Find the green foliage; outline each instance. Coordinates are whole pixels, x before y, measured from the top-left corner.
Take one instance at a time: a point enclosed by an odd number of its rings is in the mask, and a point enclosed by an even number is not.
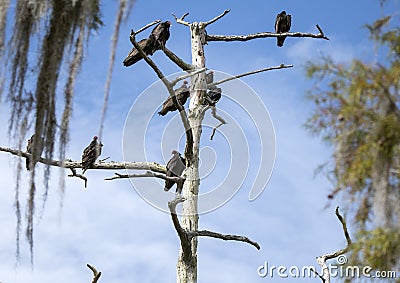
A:
[[[366,26],[374,43],[387,53],[385,59],[378,62],[370,63],[355,59],[349,64],[336,63],[329,57],[322,58],[318,63],[308,63],[306,70],[307,76],[316,82],[315,87],[308,93],[308,98],[315,103],[315,109],[305,125],[309,131],[322,137],[333,149],[332,161],[325,165],[325,171],[334,188],[329,197],[333,198],[339,191],[347,203],[347,207],[351,212],[353,223],[356,223],[357,238],[352,248],[352,257],[356,262],[371,266],[377,270],[389,270],[398,267],[400,255],[400,211],[398,207],[400,202],[400,91],[400,27],[390,27],[393,18],[389,16],[379,19],[371,25]]]
[[[352,250],[353,262],[354,262],[361,266],[369,266],[374,270],[388,271],[398,264],[400,251],[400,230],[389,230],[378,228],[371,231],[362,231],[358,233],[356,241],[352,246]]]

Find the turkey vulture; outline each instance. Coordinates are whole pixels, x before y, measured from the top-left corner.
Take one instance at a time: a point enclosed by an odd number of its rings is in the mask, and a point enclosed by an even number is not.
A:
[[[172,152],[173,157],[172,155],[171,159],[168,162],[166,166],[167,171],[166,176],[169,177],[180,177],[182,173],[186,167],[185,162],[185,160],[178,151],[174,150]],[[166,180],[165,183],[164,191],[169,191],[175,183],[174,181]],[[177,186],[176,193],[180,194],[182,190],[183,185],[183,181],[182,184],[177,184]]]
[[[188,85],[187,87],[188,82],[184,81],[182,85],[183,86],[181,86],[175,90],[175,95],[180,104],[183,105],[185,104],[190,95],[190,91]],[[158,113],[158,114],[163,116],[170,112],[176,111],[177,109],[173,103],[171,96],[170,95],[164,103],[162,108]]]
[[[155,42],[154,47],[154,51],[161,49],[164,49],[166,42],[169,38],[170,36],[169,27],[171,26],[171,22],[170,21],[166,21],[159,24],[152,30],[151,35],[154,36]]]
[[[207,96],[204,102],[206,105],[215,106],[216,103],[220,100],[222,92],[222,89],[215,86],[212,87],[208,89],[210,90],[207,92]]]
[[[101,148],[104,145],[98,142],[98,137],[94,136],[93,140],[91,142],[84,150],[82,156],[82,167],[83,171],[82,174],[84,174],[86,170],[90,168],[94,165],[96,160],[101,154]]]
[[[214,72],[212,71],[210,71],[210,72],[206,74],[205,79],[207,84],[209,84],[213,83],[214,78],[214,74],[213,76]]]
[[[138,44],[147,56],[148,55],[153,55],[154,51],[155,39],[153,35],[150,35],[148,38],[140,40]],[[130,66],[141,60],[143,58],[135,47],[132,48],[132,49],[124,60],[123,62],[124,66]]]
[[[282,11],[281,13],[277,15],[275,23],[275,32],[278,33],[284,33],[289,32],[291,25],[291,15],[287,14],[286,15],[286,11]],[[279,36],[281,37],[277,37],[277,46],[282,47],[285,40],[286,36]]]
[[[30,139],[28,139],[27,143],[26,152],[30,154],[32,154],[33,148],[33,140],[35,135],[32,135]],[[26,168],[29,172],[30,171],[30,167],[31,167],[30,163],[30,159],[28,156],[26,159]]]

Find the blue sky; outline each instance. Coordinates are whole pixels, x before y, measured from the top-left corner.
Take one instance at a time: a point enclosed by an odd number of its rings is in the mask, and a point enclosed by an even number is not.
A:
[[[245,34],[273,30],[275,15],[284,9],[292,15],[292,31],[317,32],[315,25],[319,24],[331,41],[288,37],[283,48],[276,47],[276,38],[271,38],[235,43],[211,42],[205,47],[207,67],[226,73],[235,74],[282,64],[293,64],[295,68],[258,74],[242,79],[265,105],[273,123],[276,137],[276,157],[275,166],[268,186],[254,202],[248,202],[248,196],[253,179],[257,175],[252,164],[242,187],[229,201],[217,209],[200,216],[199,228],[230,234],[246,235],[261,245],[260,252],[247,244],[204,238],[199,239],[198,260],[198,282],[293,282],[320,279],[260,278],[256,269],[267,261],[270,266],[316,265],[315,256],[345,247],[345,242],[341,227],[334,214],[335,205],[344,206],[344,200],[334,200],[330,208],[325,209],[330,186],[322,176],[313,177],[315,168],[330,157],[330,149],[306,132],[302,126],[314,106],[304,98],[312,83],[305,78],[304,65],[308,60],[317,60],[322,55],[329,55],[339,62],[348,62],[355,56],[371,60],[372,50],[363,25],[371,22],[382,14],[378,1],[255,1],[214,1],[207,4],[201,1],[138,1],[121,31],[117,51],[103,141],[103,155],[117,161],[129,156],[140,162],[144,151],[150,161],[165,162],[173,146],[183,152],[182,129],[173,113],[162,118],[155,116],[147,129],[145,140],[142,133],[125,140],[124,131],[125,122],[132,108],[139,124],[146,121],[134,103],[158,79],[144,61],[126,69],[121,63],[132,46],[129,40],[130,28],[137,29],[156,19],[169,20],[173,22],[167,47],[190,63],[190,38],[188,28],[175,23],[171,14],[181,15],[189,11],[188,21],[207,21],[227,9],[232,9],[230,13],[207,29],[209,34]],[[103,181],[115,172],[88,170],[89,186],[84,190],[81,180],[67,178],[65,195],[61,210],[58,184],[60,171],[54,168],[49,198],[43,211],[39,192],[35,225],[34,270],[29,264],[29,247],[22,241],[22,257],[19,266],[15,269],[15,258],[14,165],[16,159],[5,153],[0,153],[0,168],[3,173],[0,194],[0,222],[2,226],[0,241],[0,283],[30,282],[90,282],[92,274],[85,263],[91,263],[104,273],[99,282],[175,282],[179,242],[169,215],[145,202],[128,180]],[[68,158],[78,160],[84,147],[98,131],[113,28],[117,6],[114,0],[104,4],[104,26],[89,43],[85,61],[76,85]],[[222,127],[214,142],[208,140],[211,130],[207,126],[204,130],[202,163],[212,159],[214,168],[206,168],[200,191],[221,182],[221,175],[229,169],[229,160],[241,164],[234,147],[241,134],[249,145],[247,156],[254,164],[260,161],[260,151],[253,127],[245,112],[235,110],[229,100],[224,98],[217,104],[233,122]],[[162,181],[134,180],[133,185],[138,188],[149,188],[167,200],[174,196],[162,191]],[[174,74],[180,70],[158,51],[153,58],[165,74]],[[167,95],[161,88],[148,98],[150,103],[159,106]],[[8,106],[3,100],[0,106],[0,119],[6,125]],[[11,144],[4,130],[0,135],[0,145],[6,146]],[[384,11],[399,9],[399,1],[393,1]],[[21,182],[27,187],[28,179],[27,173]],[[206,122],[213,126],[217,121],[207,118]],[[239,101],[248,97],[235,93]],[[27,196],[26,188],[20,195]],[[170,134],[178,128],[176,136]],[[233,153],[227,149],[231,144]]]

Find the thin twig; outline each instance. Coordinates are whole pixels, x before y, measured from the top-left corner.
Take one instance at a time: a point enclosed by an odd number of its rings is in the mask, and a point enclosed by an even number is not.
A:
[[[348,250],[351,244],[351,240],[348,232],[346,222],[339,212],[339,207],[337,207],[335,213],[342,225],[342,228],[347,242],[347,246],[345,248],[335,252],[322,255],[317,257],[317,262],[321,267],[322,272],[322,276],[320,276],[321,280],[325,283],[330,283],[330,278],[329,269],[326,262],[327,260],[335,258],[340,256],[346,253]]]
[[[79,174],[77,173],[75,168],[70,168],[70,169],[72,172],[73,173],[67,176],[70,177],[77,177],[83,180],[84,182],[84,187],[87,188],[87,181],[88,181],[86,177],[81,174]]]
[[[216,119],[220,121],[220,124],[214,127],[212,133],[212,134],[210,138],[210,140],[213,140],[213,138],[217,129],[221,126],[225,124],[227,124],[227,123],[221,116],[217,115],[217,111],[215,106],[212,106],[212,116]]]
[[[262,32],[253,34],[243,35],[207,35],[206,40],[209,41],[246,41],[255,39],[259,38],[276,37],[284,36],[293,37],[302,37],[319,38],[327,40],[329,40],[329,38],[325,36],[322,30],[319,26],[320,25],[316,25],[318,30],[319,30],[319,34],[306,33],[298,32],[274,33],[275,32]]]
[[[224,16],[231,11],[230,10],[229,8],[228,10],[226,10],[221,14],[210,20],[204,23],[204,25],[205,27],[215,22]]]
[[[270,67],[253,71],[248,72],[231,77],[223,79],[219,81],[210,84],[206,86],[209,87],[211,87],[236,79],[246,76],[262,72],[273,70],[288,68],[292,68],[294,66],[292,65],[287,65],[281,64],[280,66]]]
[[[204,72],[208,69],[206,68],[203,68],[199,69],[193,72],[188,73],[190,74],[183,75],[178,77],[172,81],[171,80],[171,85],[173,86],[177,84],[180,81],[185,79],[189,77],[191,77],[202,72]]]
[[[134,36],[135,35],[136,35],[142,32],[148,28],[156,24],[161,22],[161,20],[156,20],[152,22],[139,29],[139,30],[135,32],[132,29],[131,31],[131,35],[133,31]]]
[[[106,178],[103,180],[111,180],[129,178],[133,178],[152,177],[159,178],[165,180],[173,181],[174,182],[178,182],[185,179],[186,178],[178,177],[170,177],[163,174],[160,174],[149,171],[146,172],[142,174],[126,174],[114,173],[116,174],[112,177]]]
[[[165,47],[162,49],[166,56],[178,66],[184,71],[189,71],[193,69],[193,67],[191,64],[187,63],[166,47]]]
[[[97,283],[101,275],[101,272],[98,272],[96,269],[96,268],[89,264],[87,264],[87,266],[93,273],[93,278],[92,283]]]
[[[190,23],[185,21],[184,20],[185,17],[189,15],[188,11],[187,13],[184,14],[181,18],[177,18],[177,16],[173,14],[172,14],[175,19],[177,23],[187,26],[191,27],[190,26]]]

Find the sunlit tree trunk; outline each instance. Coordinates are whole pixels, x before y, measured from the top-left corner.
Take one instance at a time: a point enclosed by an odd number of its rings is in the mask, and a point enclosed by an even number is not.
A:
[[[186,180],[184,186],[183,193],[186,200],[183,204],[182,211],[182,225],[184,229],[193,230],[198,230],[198,194],[200,182],[199,175],[199,153],[200,141],[202,130],[202,123],[204,116],[204,107],[202,103],[206,88],[205,73],[202,72],[192,78],[190,103],[188,119],[193,133],[193,141],[192,158],[190,158],[189,165],[186,171]],[[177,283],[190,283],[197,282],[197,236],[191,240],[191,256],[188,260],[183,257],[183,253],[181,248],[177,266]],[[192,63],[196,70],[205,67],[204,47],[205,39],[205,30],[203,24],[195,22],[191,24],[191,35]]]

